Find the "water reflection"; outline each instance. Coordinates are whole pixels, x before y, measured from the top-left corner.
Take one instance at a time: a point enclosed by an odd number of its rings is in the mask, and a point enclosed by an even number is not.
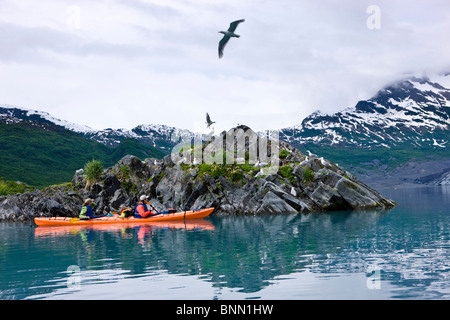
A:
[[[322,214],[284,215],[252,217],[210,217],[197,222],[160,225],[123,225],[91,227],[55,227],[49,228],[12,225],[0,225],[0,299],[47,298],[59,294],[80,298],[75,291],[67,290],[68,266],[75,265],[81,269],[81,287],[90,292],[92,298],[110,298],[123,299],[136,297],[136,292],[144,293],[142,298],[178,299],[189,298],[223,299],[268,297],[277,299],[322,298],[342,299],[353,293],[360,298],[369,292],[366,282],[372,276],[369,271],[374,267],[378,268],[382,289],[370,291],[375,298],[449,298],[450,244],[448,205],[450,201],[449,193],[437,190],[435,194],[421,190],[391,190],[389,196],[399,203],[398,207],[388,212],[337,212]],[[94,287],[100,283],[107,289],[96,296]]]
[[[76,258],[73,264],[79,265],[82,270],[120,269],[120,275],[139,277],[147,276],[157,270],[167,270],[168,274],[201,275],[215,288],[236,288],[237,292],[248,293],[257,292],[269,285],[272,280],[280,276],[306,270],[323,273],[348,271],[353,268],[359,269],[356,265],[341,264],[338,256],[350,248],[354,252],[359,251],[361,233],[376,225],[385,213],[375,212],[338,212],[333,214],[287,215],[252,217],[211,217],[201,223],[189,225],[180,224],[161,226],[145,225],[135,226],[131,225],[101,226],[88,228],[72,227],[45,228],[39,227],[35,229],[35,238],[41,248],[51,251],[60,246],[65,246]],[[84,277],[84,281],[93,281],[92,277]],[[68,267],[61,264],[63,270]]]

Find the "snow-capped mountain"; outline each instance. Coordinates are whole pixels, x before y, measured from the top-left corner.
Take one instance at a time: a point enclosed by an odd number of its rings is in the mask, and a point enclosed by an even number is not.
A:
[[[96,130],[84,125],[80,125],[56,118],[45,112],[36,110],[21,108],[16,106],[4,104],[0,106],[0,123],[15,124],[26,121],[30,125],[41,128],[45,130],[54,130],[55,127],[69,130],[77,133],[85,137],[96,141],[108,146],[117,147],[124,139],[135,139],[143,143],[154,147],[168,154],[178,141],[177,137],[186,136],[192,137],[193,133],[187,130],[160,124],[142,124],[130,130],[122,128],[116,129],[109,128],[101,130]]]
[[[411,77],[394,83],[381,90],[371,99],[360,101],[354,106],[333,114],[324,114],[318,111],[305,118],[300,125],[284,129],[280,135],[282,139],[296,146],[310,144],[332,146],[346,146],[364,148],[380,147],[389,148],[406,144],[422,147],[447,148],[450,144],[450,74],[439,76],[439,83],[427,77]]]
[[[75,124],[70,122],[53,117],[49,113],[41,111],[23,108],[11,105],[1,104],[0,107],[0,122],[5,123],[11,124],[20,122],[27,121],[32,125],[41,127],[46,130],[47,125],[55,125],[73,131],[80,133],[90,133],[95,132],[95,130],[87,126]]]
[[[307,117],[298,125],[280,130],[280,138],[303,151],[310,150],[356,172],[361,178],[374,183],[378,180],[402,183],[409,182],[413,183],[448,184],[450,168],[450,73],[436,78],[420,77],[410,77],[386,86],[373,97],[367,100],[360,101],[354,106],[333,114],[314,113]],[[87,138],[111,147],[116,147],[120,155],[124,152],[140,152],[142,157],[160,157],[171,152],[172,148],[179,143],[178,137],[193,137],[195,133],[166,125],[143,124],[131,129],[111,129],[97,130],[56,118],[45,112],[6,105],[0,105],[0,122],[13,125],[20,124],[36,127],[50,131],[69,130]],[[435,161],[429,164],[423,161]]]
[[[187,130],[160,124],[142,124],[130,130],[126,129],[112,129],[110,128],[93,132],[87,132],[83,134],[92,139],[109,146],[117,146],[123,140],[129,138],[136,139],[146,144],[150,145],[167,153],[171,151],[171,150],[178,140],[175,139],[182,135],[194,136],[192,135],[194,134]]]
[[[300,148],[312,146],[319,147],[354,147],[358,149],[389,148],[406,146],[419,148],[447,149],[450,145],[450,73],[432,79],[425,77],[410,77],[394,83],[381,90],[373,97],[367,100],[360,101],[354,106],[333,114],[324,114],[318,111],[305,118],[301,124],[280,130],[280,139]],[[135,139],[145,144],[156,148],[167,155],[178,141],[173,137],[188,136],[193,137],[194,133],[186,130],[159,124],[143,124],[131,129],[111,129],[95,130],[89,127],[58,119],[45,112],[21,108],[9,105],[0,105],[0,123],[14,123],[26,121],[32,125],[50,129],[56,127],[67,129],[108,146],[117,146],[125,139]]]

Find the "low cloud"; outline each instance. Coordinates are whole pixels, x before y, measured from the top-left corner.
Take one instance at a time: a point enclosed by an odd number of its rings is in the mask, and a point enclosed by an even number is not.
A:
[[[315,110],[334,112],[353,105],[360,99],[368,99],[381,87],[410,73],[423,73],[450,70],[450,44],[446,41],[450,27],[450,3],[444,0],[418,1],[378,1],[376,5],[380,10],[379,26],[373,30],[367,26],[371,13],[366,9],[374,3],[367,1],[315,1],[300,2],[292,0],[268,1],[193,1],[119,0],[104,2],[76,1],[76,11],[67,9],[74,5],[68,1],[7,1],[0,2],[0,102],[44,110],[64,119],[98,128],[113,127],[131,128],[141,123],[163,123],[193,130],[203,124],[206,111],[217,120],[216,129],[226,129],[239,123],[248,125],[255,129],[277,128],[295,125]],[[231,21],[246,18],[236,31],[242,38],[229,40],[223,60],[217,58],[218,31],[226,29]]]

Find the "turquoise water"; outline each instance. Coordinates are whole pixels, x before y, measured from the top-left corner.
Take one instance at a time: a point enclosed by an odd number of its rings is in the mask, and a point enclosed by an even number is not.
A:
[[[163,299],[168,300],[197,299],[284,299],[450,299],[450,187],[386,189],[380,191],[400,204],[395,209],[385,212],[338,212],[322,214],[288,215],[253,217],[210,217],[199,223],[132,226],[110,226],[99,229],[75,227],[57,227],[47,228],[11,223],[0,224],[0,299]]]

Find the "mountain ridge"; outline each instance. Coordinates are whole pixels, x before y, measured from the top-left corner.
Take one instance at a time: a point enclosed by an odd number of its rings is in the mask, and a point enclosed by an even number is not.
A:
[[[450,74],[447,73],[437,77],[438,82],[429,77],[408,77],[392,83],[379,90],[372,98],[360,101],[353,106],[331,114],[327,114],[317,111],[308,116],[298,125],[282,129],[279,138],[302,150],[309,150],[322,155],[354,172],[364,181],[384,185],[390,180],[400,184],[405,183],[421,183],[423,170],[415,172],[411,175],[408,171],[422,163],[429,162],[430,166],[436,166],[435,170],[427,174],[437,174],[446,169],[447,163],[446,159],[450,159]]]
[[[151,157],[162,158],[165,154],[154,148],[134,139],[125,139],[114,148],[87,138],[77,133],[38,116],[33,120],[22,119],[0,112],[0,154],[2,155],[0,163],[0,177],[9,180],[19,180],[33,186],[44,187],[53,184],[65,182],[73,177],[73,172],[83,167],[89,161],[93,159],[101,160],[107,166],[111,165],[127,154],[134,154],[143,158]],[[23,115],[27,113],[17,111]]]
[[[125,139],[136,139],[141,140],[150,145],[158,146],[158,140],[168,140],[174,134],[191,133],[187,130],[160,124],[141,124],[132,129],[120,128],[115,129],[109,128],[97,130],[84,125],[77,124],[54,117],[47,112],[6,104],[0,104],[0,122],[8,124],[16,124],[23,121],[29,121],[31,124],[44,129],[49,129],[48,125],[60,127],[74,132],[108,146],[116,147]],[[164,151],[164,144],[162,148]]]
[[[297,145],[312,143],[327,145],[352,145],[364,148],[369,148],[373,146],[389,148],[403,142],[409,142],[418,146],[427,146],[431,145],[440,148],[446,148],[450,143],[450,137],[445,136],[450,130],[450,75],[446,74],[449,87],[447,88],[427,77],[419,77],[413,76],[394,82],[380,90],[371,98],[367,100],[361,100],[355,105],[334,113],[324,113],[318,110],[303,119],[301,124],[280,129],[281,138],[285,141]],[[119,144],[121,140],[129,138],[137,139],[166,151],[177,142],[172,136],[188,135],[192,136],[196,134],[186,129],[182,129],[161,124],[141,124],[131,129],[119,128],[115,129],[109,128],[97,130],[56,118],[45,112],[8,105],[0,105],[0,121],[10,117],[9,123],[13,123],[14,119],[23,120],[29,120],[57,125],[78,133],[106,145],[115,146]],[[437,136],[429,136],[432,132]]]
[[[375,175],[386,178],[385,172],[390,172],[402,166],[410,167],[411,162],[433,161],[450,158],[450,72],[436,78],[411,76],[395,81],[381,89],[372,98],[359,101],[356,105],[328,115],[318,110],[302,120],[301,124],[279,129],[280,139],[304,152],[308,150],[326,157],[350,170],[354,170],[362,179],[371,178]],[[31,126],[49,131],[68,130],[88,139],[112,148],[135,141],[139,149],[153,148],[161,153],[156,158],[169,154],[179,141],[180,136],[194,137],[195,133],[188,130],[159,124],[142,124],[130,129],[123,128],[95,130],[87,126],[75,124],[52,116],[46,112],[7,105],[0,105],[0,124],[15,125],[25,122]],[[429,181],[417,175],[412,181]],[[439,172],[427,172],[431,175]],[[444,172],[446,168],[438,168]]]
[[[317,111],[304,119],[300,125],[282,129],[285,141],[299,145],[313,142],[317,144],[328,145],[341,145],[354,146],[362,148],[379,147],[389,148],[406,142],[418,146],[429,146],[429,142],[436,147],[445,148],[449,143],[448,133],[450,129],[450,89],[432,81],[427,77],[411,77],[399,81],[387,86],[381,90],[373,97],[367,100],[361,100],[354,106],[331,114],[327,114]]]

